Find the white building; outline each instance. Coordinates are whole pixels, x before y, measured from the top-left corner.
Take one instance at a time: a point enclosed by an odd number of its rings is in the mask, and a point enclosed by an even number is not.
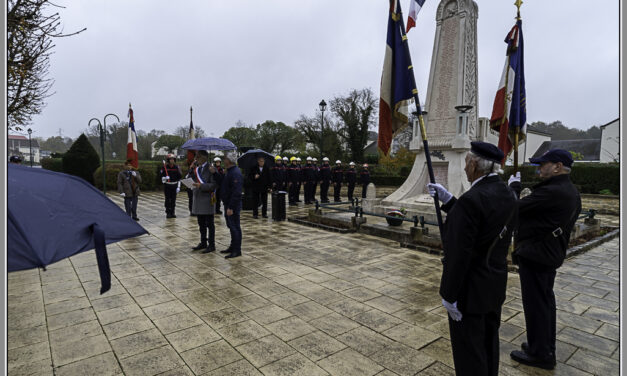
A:
[[[7,150],[9,155],[17,155],[23,157],[23,163],[30,163],[31,157],[31,147],[32,149],[32,155],[34,163],[40,163],[40,147],[38,142],[36,139],[32,139],[30,143],[28,137],[16,135],[9,135],[7,141]]]
[[[162,156],[164,157],[169,154],[169,153],[165,147],[161,147],[161,148],[157,150],[154,145],[158,142],[156,141],[151,144],[151,158],[153,158],[156,156]],[[175,148],[172,154],[177,155],[178,155],[178,150],[176,149]]]
[[[604,163],[613,162],[619,162],[620,143],[619,134],[620,122],[620,118],[618,118],[600,127],[601,131],[601,139],[600,162]]]

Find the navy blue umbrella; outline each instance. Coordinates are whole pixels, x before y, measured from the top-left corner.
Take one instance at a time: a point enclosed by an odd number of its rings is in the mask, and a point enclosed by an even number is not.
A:
[[[44,268],[50,264],[73,255],[95,248],[102,285],[101,294],[110,289],[110,269],[105,245],[148,233],[145,229],[134,221],[118,206],[92,185],[81,178],[43,169],[35,169],[18,165],[8,164],[7,225],[7,268],[8,272],[40,267]]]
[[[181,147],[182,149],[193,150],[214,150],[218,151],[231,150],[236,150],[236,147],[230,140],[221,138],[209,137],[199,138],[189,140],[184,143]]]
[[[260,156],[265,158],[265,166],[271,168],[274,164],[274,158],[275,156],[263,150],[259,149],[251,149],[243,154],[238,158],[237,163],[240,168],[248,169],[253,167],[257,165],[257,160]]]

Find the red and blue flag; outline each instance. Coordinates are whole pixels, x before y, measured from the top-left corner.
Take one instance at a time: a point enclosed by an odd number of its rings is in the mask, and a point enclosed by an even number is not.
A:
[[[134,168],[138,168],[138,155],[137,138],[134,123],[133,111],[129,103],[129,109],[128,113],[129,121],[128,133],[127,144],[127,154],[126,159],[131,161],[131,164]]]

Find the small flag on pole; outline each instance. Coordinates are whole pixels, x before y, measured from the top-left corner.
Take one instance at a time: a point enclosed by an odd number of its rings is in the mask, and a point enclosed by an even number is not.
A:
[[[413,103],[417,92],[408,48],[403,44],[407,42],[407,37],[404,32],[399,0],[390,0],[390,5],[386,46],[380,93],[379,120],[378,147],[386,156],[389,152],[390,146],[394,135],[405,128],[408,124],[409,105]]]
[[[425,2],[425,0],[410,0],[410,7],[408,15],[407,26],[406,33],[408,33],[411,28],[415,26],[418,13],[419,13]]]
[[[191,106],[190,107],[190,119],[189,136],[189,140],[191,140],[195,138],[195,133],[193,124],[192,115],[193,110]],[[194,159],[195,155],[194,151],[188,149],[187,154],[187,162],[188,166],[191,164]]]
[[[499,138],[498,147],[504,152],[505,156],[502,162],[503,164],[513,148],[513,140],[517,131],[520,141],[524,140],[526,129],[526,101],[524,71],[524,54],[522,26],[522,20],[519,19],[511,30],[507,35],[505,41],[508,44],[506,61],[499,87],[495,97],[492,115],[490,121],[491,128],[499,132]]]
[[[131,165],[136,168],[138,168],[138,155],[137,138],[134,123],[133,111],[129,102],[128,118],[130,118],[129,123],[127,143],[127,154],[126,159],[131,161]]]

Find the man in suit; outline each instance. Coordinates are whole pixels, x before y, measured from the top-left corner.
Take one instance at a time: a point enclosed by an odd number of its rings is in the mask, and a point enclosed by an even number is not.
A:
[[[135,170],[131,164],[132,160],[127,160],[124,164],[124,168],[118,175],[117,181],[118,191],[123,198],[124,196],[124,201],[126,213],[134,219],[134,220],[139,221],[137,214],[138,197],[140,194],[140,189],[139,185],[142,181],[141,176],[138,171]]]
[[[222,183],[222,199],[224,203],[226,223],[231,235],[231,242],[228,249],[221,251],[221,253],[229,253],[224,257],[228,259],[241,256],[242,231],[240,225],[240,214],[242,203],[242,188],[243,180],[242,175],[239,169],[235,164],[237,160],[235,153],[229,152],[224,157],[225,166],[227,169],[226,175]]]
[[[504,155],[495,145],[482,142],[472,142],[470,151],[466,156],[465,174],[472,187],[457,199],[440,184],[427,184],[430,194],[439,198],[445,204],[441,207],[447,214],[442,236],[444,253],[440,292],[443,304],[449,314],[449,327],[456,375],[497,375],[499,360],[499,329],[501,317],[501,307],[505,299],[507,276],[507,255],[517,208],[515,195],[497,174],[502,172],[500,165]]]
[[[253,200],[253,218],[258,219],[258,208],[261,203],[262,206],[262,217],[267,219],[267,206],[268,192],[271,186],[270,172],[268,168],[264,166],[265,164],[265,158],[260,156],[257,160],[257,166],[250,169],[248,176],[249,180],[252,184]]]
[[[208,163],[208,152],[204,150],[198,150],[196,153],[196,162],[198,166],[194,171],[196,182],[193,183],[193,196],[192,213],[196,215],[200,233],[200,243],[192,250],[199,250],[204,249],[201,253],[207,253],[215,251],[215,226],[214,221],[216,194],[217,185],[214,179],[215,168]]]
[[[524,364],[545,369],[553,369],[556,364],[556,303],[553,289],[556,272],[563,262],[572,229],[581,210],[581,201],[580,194],[570,180],[569,175],[574,161],[569,151],[554,148],[538,158],[531,158],[530,162],[538,165],[538,173],[542,181],[532,187],[532,193],[518,201],[519,215],[519,225],[515,241],[516,248],[513,257],[519,266],[519,274],[526,327],[527,342],[522,343],[522,351],[512,351],[510,355],[512,359]],[[519,173],[509,179],[510,186],[519,194],[522,187]]]

